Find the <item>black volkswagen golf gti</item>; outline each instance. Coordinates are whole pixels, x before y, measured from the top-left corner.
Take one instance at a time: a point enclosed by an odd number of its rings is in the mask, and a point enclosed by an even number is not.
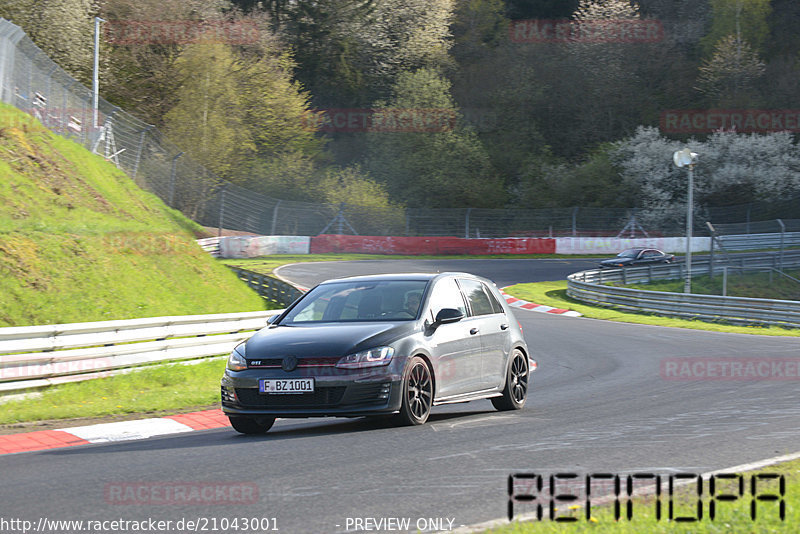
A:
[[[507,303],[491,281],[466,273],[375,275],[332,280],[317,285],[278,316],[270,318],[267,326],[232,350],[221,385],[222,408],[236,431],[248,434],[266,433],[278,417],[367,416],[395,413],[399,424],[416,425],[425,423],[433,406],[488,398],[498,410],[520,410],[525,404],[531,371],[537,364],[531,359],[521,329]]]

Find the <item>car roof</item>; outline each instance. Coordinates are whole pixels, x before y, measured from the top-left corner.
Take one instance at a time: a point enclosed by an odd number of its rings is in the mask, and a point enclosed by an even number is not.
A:
[[[444,272],[442,273],[393,273],[369,275],[364,275],[349,277],[333,279],[322,282],[320,285],[341,282],[363,282],[386,281],[428,281],[449,276],[454,276],[477,279],[487,281],[483,278],[469,273],[461,272]]]

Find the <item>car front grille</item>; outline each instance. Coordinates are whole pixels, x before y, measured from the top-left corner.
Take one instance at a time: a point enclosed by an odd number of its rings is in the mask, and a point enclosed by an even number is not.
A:
[[[324,407],[333,406],[339,404],[346,390],[345,386],[337,387],[321,387],[316,389],[314,393],[298,394],[260,394],[256,388],[236,388],[236,394],[238,399],[241,404],[247,406],[270,407],[283,407],[306,406],[313,407],[317,406]]]
[[[346,407],[360,405],[372,405],[376,403],[385,403],[389,396],[390,383],[386,382],[368,383],[352,384],[348,386],[318,387],[313,394],[260,394],[256,388],[236,388],[235,392],[239,403],[244,406],[261,407],[332,407],[339,406]]]

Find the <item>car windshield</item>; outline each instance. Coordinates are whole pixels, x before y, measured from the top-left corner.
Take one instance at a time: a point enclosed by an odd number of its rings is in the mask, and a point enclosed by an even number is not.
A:
[[[424,280],[383,280],[379,281],[339,282],[320,285],[315,288],[298,303],[278,324],[285,325],[331,322],[407,321],[415,319],[418,315],[422,296],[428,282]]]
[[[628,258],[633,258],[637,257],[637,256],[640,251],[640,249],[627,249],[627,250],[620,252],[617,256],[617,257]]]

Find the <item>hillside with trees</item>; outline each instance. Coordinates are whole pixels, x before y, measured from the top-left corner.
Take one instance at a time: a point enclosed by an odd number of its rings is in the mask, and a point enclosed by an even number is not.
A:
[[[796,110],[800,88],[800,3],[792,0],[298,0],[173,0],[9,0],[0,7],[0,15],[22,26],[38,45],[81,81],[88,81],[92,17],[98,14],[108,21],[102,47],[101,92],[108,100],[163,130],[176,145],[222,178],[252,191],[286,200],[417,207],[637,207],[656,212],[670,211],[678,198],[669,150],[687,144],[703,148],[698,174],[702,206],[723,206],[799,196],[797,124],[742,131],[723,126],[686,131],[664,128],[663,114],[678,110]],[[130,21],[164,24],[179,21],[206,28],[249,28],[246,39],[200,31],[190,40],[155,38],[146,32],[131,41],[113,37]],[[389,116],[401,109],[421,116],[434,112],[449,117],[438,129],[383,129],[368,121],[361,127],[333,127],[324,121],[336,113],[347,118]],[[647,38],[532,38],[532,29],[569,20],[572,33],[603,27],[656,28]],[[764,155],[761,164],[731,156],[723,144]]]

